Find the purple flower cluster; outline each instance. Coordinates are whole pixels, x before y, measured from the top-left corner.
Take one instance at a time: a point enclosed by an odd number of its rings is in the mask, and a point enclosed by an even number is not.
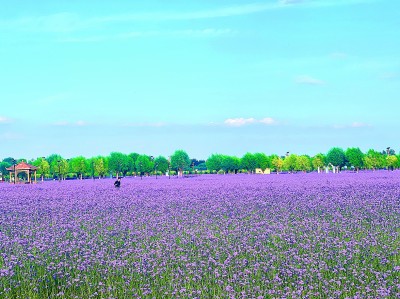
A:
[[[184,179],[124,178],[120,188],[114,188],[112,179],[50,182],[27,185],[0,184],[0,298],[307,298],[400,298],[400,176],[398,172],[380,172],[363,173],[267,175],[208,175]]]

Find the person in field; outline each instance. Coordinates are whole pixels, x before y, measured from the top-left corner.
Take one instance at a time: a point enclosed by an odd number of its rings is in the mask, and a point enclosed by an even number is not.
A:
[[[114,186],[117,188],[119,188],[121,184],[121,178],[119,178],[114,182]]]

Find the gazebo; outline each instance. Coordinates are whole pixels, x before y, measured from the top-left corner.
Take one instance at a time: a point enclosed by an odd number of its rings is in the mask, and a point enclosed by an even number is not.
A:
[[[27,183],[32,183],[32,173],[34,176],[34,183],[38,182],[37,181],[37,178],[36,173],[38,169],[38,168],[23,161],[6,169],[8,172],[9,170],[10,178],[10,182],[12,182],[13,176],[15,176],[14,180],[16,184],[18,181],[18,174],[22,172],[26,172],[28,179]]]

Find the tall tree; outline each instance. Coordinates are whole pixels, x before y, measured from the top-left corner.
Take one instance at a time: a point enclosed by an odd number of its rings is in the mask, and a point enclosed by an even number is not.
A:
[[[137,170],[140,174],[141,175],[144,173],[151,173],[153,169],[154,165],[149,156],[145,155],[139,155],[136,160],[136,164],[135,166]]]
[[[9,172],[5,169],[11,166],[11,164],[3,160],[4,161],[0,162],[0,170],[2,181],[4,181],[4,176]]]
[[[237,170],[238,172],[240,166],[240,162],[239,158],[233,156],[223,155],[222,157],[221,168],[225,173],[232,172],[237,173]]]
[[[52,154],[45,159],[48,161],[50,168],[50,173],[53,178],[57,175],[59,171],[57,161],[61,161],[62,158],[61,155],[57,154]]]
[[[78,177],[82,180],[83,176],[83,174],[87,171],[88,167],[87,163],[86,162],[86,158],[82,156],[78,156],[71,159],[70,160],[70,167],[72,171],[72,172],[76,173]]]
[[[183,150],[176,150],[172,156],[171,157],[171,167],[178,170],[179,175],[182,176],[183,174],[183,170],[189,167],[191,162],[191,161],[187,153]]]
[[[287,170],[287,171],[291,172],[296,169],[296,164],[298,156],[294,154],[292,154],[288,156],[283,160],[283,169]]]
[[[256,156],[248,152],[241,158],[241,168],[246,169],[248,172],[253,173],[257,167],[258,166],[258,162]]]
[[[105,158],[101,156],[99,156],[94,158],[94,167],[95,175],[96,173],[99,177],[100,178],[104,177],[107,172],[106,164],[105,162]]]
[[[344,153],[343,149],[336,147],[332,147],[328,152],[326,156],[326,162],[328,165],[330,164],[334,166],[336,168],[340,169],[345,165],[346,161],[345,153]]]
[[[296,164],[295,168],[296,170],[306,172],[311,170],[312,168],[311,159],[309,156],[305,155],[300,155],[302,156],[297,156],[296,160]]]
[[[368,150],[365,156],[363,162],[366,168],[369,169],[375,170],[384,167],[386,163],[385,158],[385,156],[381,153],[375,150],[371,149],[369,150]]]
[[[364,163],[363,162],[364,155],[361,150],[357,147],[358,148],[348,148],[346,151],[345,155],[347,160],[356,170],[358,172],[360,168],[362,168]]]
[[[156,171],[159,171],[164,174],[167,172],[169,165],[168,160],[164,157],[162,156],[158,156],[154,161],[154,166]]]
[[[319,174],[321,171],[321,167],[322,169],[325,165],[325,156],[321,153],[320,153],[316,155],[312,158],[312,164],[313,168],[317,170]]]
[[[277,156],[273,156],[272,159],[271,163],[275,169],[277,173],[278,174],[279,174],[283,167],[283,164],[284,162],[282,158]]]
[[[264,153],[255,153],[254,155],[257,161],[257,167],[262,169],[262,171],[265,171],[266,169],[271,167],[271,161],[270,161],[268,156]]]
[[[206,165],[208,170],[211,172],[217,172],[222,169],[222,163],[224,156],[221,154],[212,154],[206,161]]]
[[[37,158],[33,163],[34,166],[38,167],[37,173],[38,173],[42,180],[43,181],[46,176],[50,173],[50,166],[47,160],[43,158]]]
[[[129,169],[130,167],[129,171],[134,172],[138,171],[136,169],[136,161],[139,156],[139,154],[137,153],[131,153],[127,156],[131,159],[130,162],[131,163]]]
[[[109,156],[109,170],[116,173],[117,180],[121,172],[123,174],[127,172],[129,168],[129,163],[128,156],[122,153],[118,152],[111,152]]]
[[[386,157],[386,163],[388,167],[388,169],[392,169],[392,171],[397,164],[398,163],[398,159],[396,155],[389,155],[387,156]]]

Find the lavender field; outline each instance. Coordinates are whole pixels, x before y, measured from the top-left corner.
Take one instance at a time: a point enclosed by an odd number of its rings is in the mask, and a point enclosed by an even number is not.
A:
[[[269,175],[212,175],[181,179],[153,178],[124,178],[120,189],[113,188],[113,180],[46,182],[33,185],[20,185],[0,184],[0,298],[339,298],[400,298],[400,173],[383,171],[364,173]]]

